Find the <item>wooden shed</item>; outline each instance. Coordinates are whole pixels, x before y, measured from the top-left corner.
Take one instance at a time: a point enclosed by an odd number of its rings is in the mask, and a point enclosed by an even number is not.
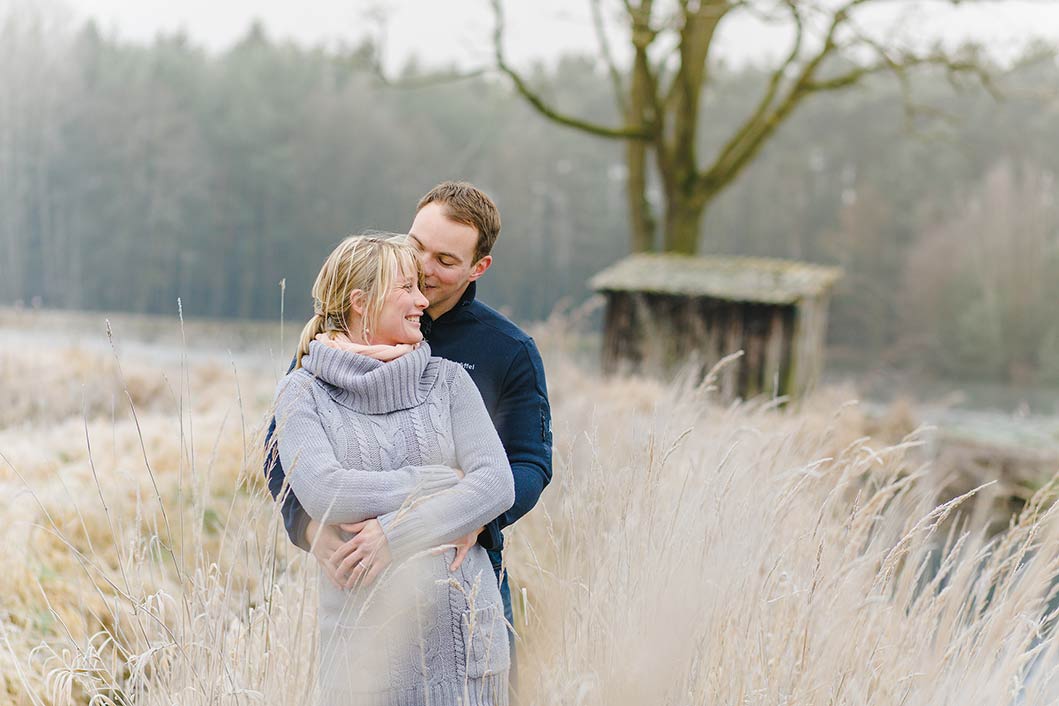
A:
[[[613,265],[590,280],[593,288],[606,296],[603,350],[604,372],[670,373],[694,359],[703,375],[724,356],[743,350],[743,357],[725,366],[718,382],[723,399],[748,398],[759,394],[799,396],[818,381],[823,362],[830,291],[841,275],[841,269],[787,260],[735,257],[702,257],[666,254],[635,254]]]

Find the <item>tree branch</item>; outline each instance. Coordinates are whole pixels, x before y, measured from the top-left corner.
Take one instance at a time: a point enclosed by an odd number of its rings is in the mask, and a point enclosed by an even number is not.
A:
[[[698,131],[701,90],[708,77],[708,63],[709,53],[720,22],[732,8],[728,0],[702,0],[697,7],[685,10],[680,35],[679,52],[681,63],[671,85],[677,90],[672,109],[675,114],[673,119],[672,136],[666,148],[670,158],[677,167],[677,181],[694,181],[698,174],[696,152],[696,136]]]
[[[750,117],[745,121],[742,128],[728,141],[717,159],[718,164],[728,157],[747,136],[761,124],[773,104],[786,75],[801,53],[805,34],[805,24],[797,5],[797,0],[784,0],[795,26],[795,34],[791,50],[783,63],[774,71],[764,94],[758,103]]]
[[[750,130],[742,130],[742,141],[724,154],[725,161],[716,163],[706,178],[723,176],[724,184],[734,178],[756,155],[761,147],[804,98],[812,94],[845,89],[857,84],[868,77],[889,72],[900,82],[905,101],[906,115],[912,110],[911,90],[908,72],[913,69],[932,66],[946,69],[953,82],[957,76],[968,74],[976,76],[984,88],[996,97],[991,75],[974,52],[965,57],[953,57],[939,50],[926,54],[907,52],[895,57],[886,47],[863,35],[855,35],[855,41],[841,48],[834,40],[838,28],[846,23],[849,9],[867,0],[853,0],[836,16],[825,42],[825,48],[806,67],[781,103]],[[876,62],[861,65],[827,78],[817,79],[816,74],[823,60],[836,49],[847,50],[855,46],[868,47],[879,56]]]
[[[626,146],[626,162],[628,169],[626,192],[630,214],[633,252],[653,250],[658,221],[647,195],[648,181],[648,149],[652,149],[661,167],[661,172],[665,173],[664,158],[661,152],[662,130],[659,125],[660,110],[656,79],[649,62],[648,50],[658,35],[651,25],[651,15],[653,0],[643,0],[635,10],[626,1],[626,7],[629,14],[631,39],[634,51],[634,56],[629,83],[627,121],[640,123],[649,127],[655,136],[653,142],[639,141],[627,141]]]
[[[747,120],[722,149],[711,167],[698,177],[698,187],[704,191],[715,190],[732,180],[757,153],[765,142],[800,102],[805,97],[813,92],[805,88],[814,78],[821,65],[840,48],[836,40],[837,33],[846,23],[852,9],[870,0],[848,0],[845,4],[834,10],[820,49],[804,65],[778,105],[772,106],[785,73],[791,64],[786,64],[773,74],[766,97],[770,99],[759,104],[760,110]],[[793,51],[788,57],[792,65],[796,61],[797,53]],[[771,89],[771,83],[776,83],[776,89]],[[800,46],[795,46],[796,51],[800,53]],[[799,0],[791,0],[791,6]],[[804,22],[800,27],[804,33]]]
[[[621,76],[613,56],[606,33],[600,4],[601,0],[589,0],[592,13],[593,24],[600,47],[600,51],[606,65],[611,82],[617,106],[622,115],[628,116],[628,103],[625,99]]]
[[[437,71],[426,74],[419,74],[415,76],[393,79],[387,76],[382,66],[382,58],[386,41],[386,23],[380,19],[379,28],[375,40],[371,46],[367,58],[372,72],[379,81],[386,87],[402,89],[417,89],[472,79],[485,75],[488,71],[489,67],[482,67],[462,72],[452,71]]]
[[[644,126],[635,125],[619,128],[604,126],[563,113],[550,105],[537,93],[532,89],[524,78],[507,63],[503,51],[503,38],[504,26],[502,0],[492,0],[496,22],[494,34],[494,49],[497,68],[510,78],[516,89],[530,105],[545,117],[557,123],[601,137],[613,139],[629,139],[648,140],[652,138],[651,131]]]
[[[905,88],[908,83],[908,71],[914,68],[930,66],[945,68],[951,78],[964,74],[971,74],[977,77],[985,89],[993,96],[998,96],[990,73],[984,68],[979,56],[972,54],[962,59],[950,56],[939,49],[930,54],[918,54],[906,51],[899,56],[894,56],[893,51],[863,33],[859,32],[855,34],[856,42],[871,49],[878,57],[878,61],[873,64],[863,65],[824,80],[810,80],[804,85],[808,91],[823,91],[840,90],[856,84],[865,77],[889,71],[895,75]]]

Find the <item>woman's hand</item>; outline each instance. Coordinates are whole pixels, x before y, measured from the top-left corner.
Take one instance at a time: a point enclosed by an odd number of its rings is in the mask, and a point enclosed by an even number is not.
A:
[[[306,527],[305,538],[310,547],[311,553],[320,565],[327,578],[336,589],[342,590],[344,586],[338,575],[338,568],[341,561],[352,552],[349,541],[345,540],[340,530],[351,533],[353,524],[330,525],[322,525],[314,520],[310,519]]]
[[[371,584],[392,562],[387,539],[377,518],[342,527],[355,533],[354,537],[337,549],[332,558],[332,563],[336,561],[340,554],[346,554],[339,564],[336,573],[338,581],[342,582],[344,588],[350,589],[356,586],[366,586]]]

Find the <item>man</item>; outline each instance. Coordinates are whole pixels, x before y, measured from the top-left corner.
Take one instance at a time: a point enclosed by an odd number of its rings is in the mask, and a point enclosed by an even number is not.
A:
[[[452,570],[458,568],[468,550],[476,541],[487,550],[500,583],[506,618],[513,624],[510,590],[506,574],[502,575],[503,528],[515,522],[534,506],[551,477],[551,434],[550,411],[542,362],[533,340],[507,318],[475,299],[477,281],[492,266],[491,250],[502,226],[497,208],[487,195],[466,182],[443,182],[421,198],[408,237],[419,250],[424,276],[424,293],[430,303],[420,324],[433,354],[462,364],[478,387],[507,454],[514,475],[515,503],[509,510],[474,534],[458,543]],[[350,561],[359,544],[357,535],[345,542],[337,526],[321,526],[306,515],[294,494],[284,490],[284,472],[276,453],[266,454],[265,469],[274,498],[284,492],[283,517],[291,542],[313,554],[335,586],[349,586],[357,575],[355,563]],[[274,419],[266,437],[267,448],[275,429]],[[361,525],[340,527],[355,532]]]

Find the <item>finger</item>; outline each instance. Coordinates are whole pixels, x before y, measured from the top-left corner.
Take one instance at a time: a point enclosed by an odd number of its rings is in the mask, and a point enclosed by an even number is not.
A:
[[[357,557],[356,561],[350,563],[347,567],[347,573],[339,575],[346,577],[346,584],[350,587],[356,585],[370,567],[372,562],[371,557],[365,553],[361,553]]]
[[[450,571],[453,572],[457,571],[462,564],[472,546],[469,544],[465,544],[458,547],[456,553],[453,563],[450,567]]]
[[[366,585],[365,578],[373,567],[371,557],[368,557],[363,560],[352,570],[349,582],[351,586],[359,588]]]
[[[437,556],[442,554],[449,550],[457,548],[457,545],[451,544],[444,544],[433,548],[429,552],[431,556]]]
[[[313,536],[313,540],[316,545],[320,547],[331,548],[336,547],[344,541],[337,528],[333,525],[320,525]]]
[[[373,565],[364,577],[361,585],[366,586],[372,585],[383,570],[377,565]]]
[[[345,582],[346,589],[352,590],[358,586],[366,568],[363,562],[353,568]]]
[[[351,540],[340,544],[331,554],[328,559],[329,562],[336,570],[344,559],[350,555],[359,546]]]
[[[384,570],[385,570],[386,566],[385,562],[380,562],[373,564],[370,568],[363,581],[363,586],[371,585]]]
[[[343,578],[347,578],[358,564],[365,558],[367,551],[363,548],[358,548],[347,556],[337,565],[336,570],[337,574]]]
[[[352,579],[357,587],[361,587],[368,584],[367,577],[374,568],[375,560],[377,557],[376,552],[372,551],[352,570],[355,575]]]
[[[365,523],[344,523],[337,526],[346,532],[356,532],[360,531]]]
[[[364,559],[360,556],[355,556],[351,555],[335,570],[339,581],[343,583],[346,587],[350,587],[350,582],[353,576],[355,576],[357,568]]]

